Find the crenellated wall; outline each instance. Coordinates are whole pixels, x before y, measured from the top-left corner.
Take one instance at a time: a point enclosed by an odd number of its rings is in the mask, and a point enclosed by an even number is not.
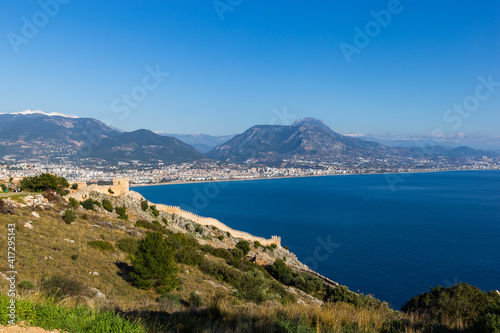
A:
[[[126,196],[129,192],[129,179],[116,177],[117,178],[113,178],[113,185],[100,185],[94,184],[88,185],[85,183],[78,183],[78,189],[70,192],[69,196],[74,198],[77,200],[82,201],[89,197],[90,192],[96,192],[109,195],[116,196]]]
[[[254,236],[246,232],[235,230],[229,227],[216,219],[212,218],[203,217],[188,211],[186,211],[177,206],[171,206],[160,204],[155,205],[159,211],[164,211],[170,214],[174,214],[181,217],[192,221],[197,223],[201,225],[209,225],[214,226],[221,230],[225,232],[229,232],[233,237],[240,238],[253,242],[256,241],[260,242],[263,246],[268,246],[272,244],[276,244],[277,246],[281,246],[281,237],[277,236],[272,236],[270,240],[262,237]]]

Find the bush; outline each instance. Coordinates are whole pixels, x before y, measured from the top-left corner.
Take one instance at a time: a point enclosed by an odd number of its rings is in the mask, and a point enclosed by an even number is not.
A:
[[[121,250],[126,253],[133,254],[137,251],[138,243],[136,239],[132,238],[124,238],[119,240],[116,244],[117,247]]]
[[[274,243],[269,246],[273,249],[273,250],[277,248],[277,244]]]
[[[254,241],[254,247],[256,247],[257,248],[262,246],[262,244],[258,241]]]
[[[71,186],[71,189],[76,190],[78,189],[78,184],[77,183],[73,183]]]
[[[133,269],[131,276],[133,279],[133,284],[137,287],[143,289],[155,288],[158,292],[163,293],[169,292],[175,288],[179,283],[177,266],[174,261],[174,250],[172,246],[168,241],[164,239],[163,234],[154,232],[156,233],[148,233],[145,238],[139,241],[138,248],[132,263]]]
[[[62,189],[59,193],[53,190],[51,190],[49,189],[42,192],[42,196],[48,200],[50,202],[58,203],[63,201],[61,195],[65,195],[65,193]]]
[[[128,219],[128,215],[126,213],[126,208],[124,207],[116,207],[115,210],[118,215],[119,218],[124,220]]]
[[[240,249],[243,253],[243,256],[245,256],[249,253],[251,249],[249,243],[247,241],[241,240],[236,244],[236,248]]]
[[[148,201],[144,200],[142,200],[141,203],[141,208],[144,212],[145,211],[148,209],[149,205],[148,206]]]
[[[73,208],[78,208],[76,207],[80,206],[80,204],[77,200],[71,197],[68,200],[69,205]]]
[[[159,212],[156,207],[157,206],[153,205],[149,208],[151,208],[152,214],[156,217],[160,216],[159,215]]]
[[[12,205],[8,202],[2,199],[0,199],[0,214],[5,214],[10,215],[14,214],[14,209]]]
[[[93,200],[89,198],[81,202],[82,207],[88,210],[94,210],[94,200]]]
[[[203,298],[200,294],[193,291],[193,292],[190,293],[188,301],[190,305],[196,307],[200,307],[204,305],[205,304],[205,300]]]
[[[64,189],[69,187],[69,183],[65,178],[45,173],[38,176],[32,177],[25,177],[21,182],[21,189],[24,191],[40,192],[49,190],[53,190],[57,192],[62,195]]]
[[[22,289],[25,290],[31,290],[35,288],[35,286],[33,282],[26,280],[24,280],[20,282],[18,286]]]
[[[113,211],[113,207],[111,203],[108,199],[103,199],[102,202],[102,207],[109,212],[112,212]]]
[[[70,297],[79,296],[90,296],[90,291],[82,282],[64,277],[58,276],[53,276],[51,277],[46,277],[42,278],[40,285],[40,289],[45,292],[48,296],[58,298]]]
[[[89,246],[102,251],[113,251],[115,250],[114,246],[110,243],[106,241],[98,240],[94,240],[96,241],[89,241],[88,244]]]
[[[218,239],[222,241],[223,239],[224,241],[224,236],[220,235],[221,236],[217,236]]]
[[[63,220],[64,220],[66,224],[70,224],[75,221],[77,216],[75,212],[71,209],[66,209],[63,214]]]
[[[166,228],[165,227],[160,225],[157,221],[154,221],[158,223],[155,224],[144,220],[139,220],[135,223],[135,227],[140,227],[142,228],[151,230],[165,234],[168,232]]]
[[[439,286],[435,288],[431,288],[430,292],[414,297],[402,307],[402,311],[409,313],[425,314],[429,316],[431,320],[435,320],[439,323],[443,323],[450,320],[457,321],[461,321],[467,325],[473,321],[491,305],[495,304],[500,299],[499,295],[492,291],[486,293],[477,288],[465,283],[460,283],[451,287],[445,287]]]
[[[270,290],[271,286],[270,280],[266,279],[264,275],[261,271],[255,270],[257,271],[250,271],[246,272],[242,275],[240,287],[238,290],[238,293],[242,298],[259,303],[272,299],[276,297]]]
[[[281,259],[276,259],[272,266],[270,267],[269,272],[273,277],[282,283],[286,285],[293,286],[307,293],[320,292],[324,290],[324,284],[322,280],[308,273],[302,272],[298,272],[293,270]],[[330,301],[338,301],[336,299]],[[351,294],[355,295],[354,293]]]
[[[71,254],[71,259],[73,260],[77,260],[78,259],[78,255],[77,254],[73,254],[72,256]]]

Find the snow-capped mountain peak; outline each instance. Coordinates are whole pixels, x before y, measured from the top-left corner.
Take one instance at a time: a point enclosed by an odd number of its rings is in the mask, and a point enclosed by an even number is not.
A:
[[[78,116],[72,115],[68,115],[61,113],[54,112],[50,113],[46,113],[40,110],[26,110],[24,111],[11,113],[9,114],[13,114],[28,115],[39,114],[47,116],[58,116],[68,118],[79,118]]]

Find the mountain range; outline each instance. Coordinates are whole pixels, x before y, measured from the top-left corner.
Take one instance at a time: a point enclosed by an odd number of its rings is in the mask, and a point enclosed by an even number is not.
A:
[[[40,111],[26,111],[12,114],[0,114],[0,158],[11,160],[47,159],[52,160],[89,158],[111,163],[138,161],[153,163],[178,163],[196,161],[208,158],[232,163],[255,162],[267,164],[278,164],[284,161],[291,162],[340,162],[364,160],[402,159],[415,156],[430,158],[443,157],[451,159],[479,158],[483,156],[498,156],[497,153],[465,147],[451,148],[434,146],[430,149],[423,149],[416,147],[390,147],[377,142],[336,133],[321,121],[313,118],[298,120],[290,126],[278,125],[256,125],[239,135],[213,136],[201,134],[192,135],[155,133],[149,130],[142,129],[131,132],[124,132],[91,118],[80,118],[57,113],[44,113]]]

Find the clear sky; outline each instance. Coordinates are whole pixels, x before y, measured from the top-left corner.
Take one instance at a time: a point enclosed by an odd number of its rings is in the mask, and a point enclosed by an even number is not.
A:
[[[0,112],[15,112],[31,109],[93,117],[125,130],[142,128],[173,133],[233,134],[256,124],[282,123],[309,116],[321,119],[335,131],[346,133],[388,132],[429,134],[437,128],[446,134],[458,133],[500,135],[500,1],[491,0],[477,1],[384,0],[380,1],[282,1],[278,2],[239,0],[194,1],[70,0],[3,1],[0,13]],[[292,116],[282,120],[274,114],[285,109]],[[451,109],[455,103],[459,105],[466,103],[469,110]]]

